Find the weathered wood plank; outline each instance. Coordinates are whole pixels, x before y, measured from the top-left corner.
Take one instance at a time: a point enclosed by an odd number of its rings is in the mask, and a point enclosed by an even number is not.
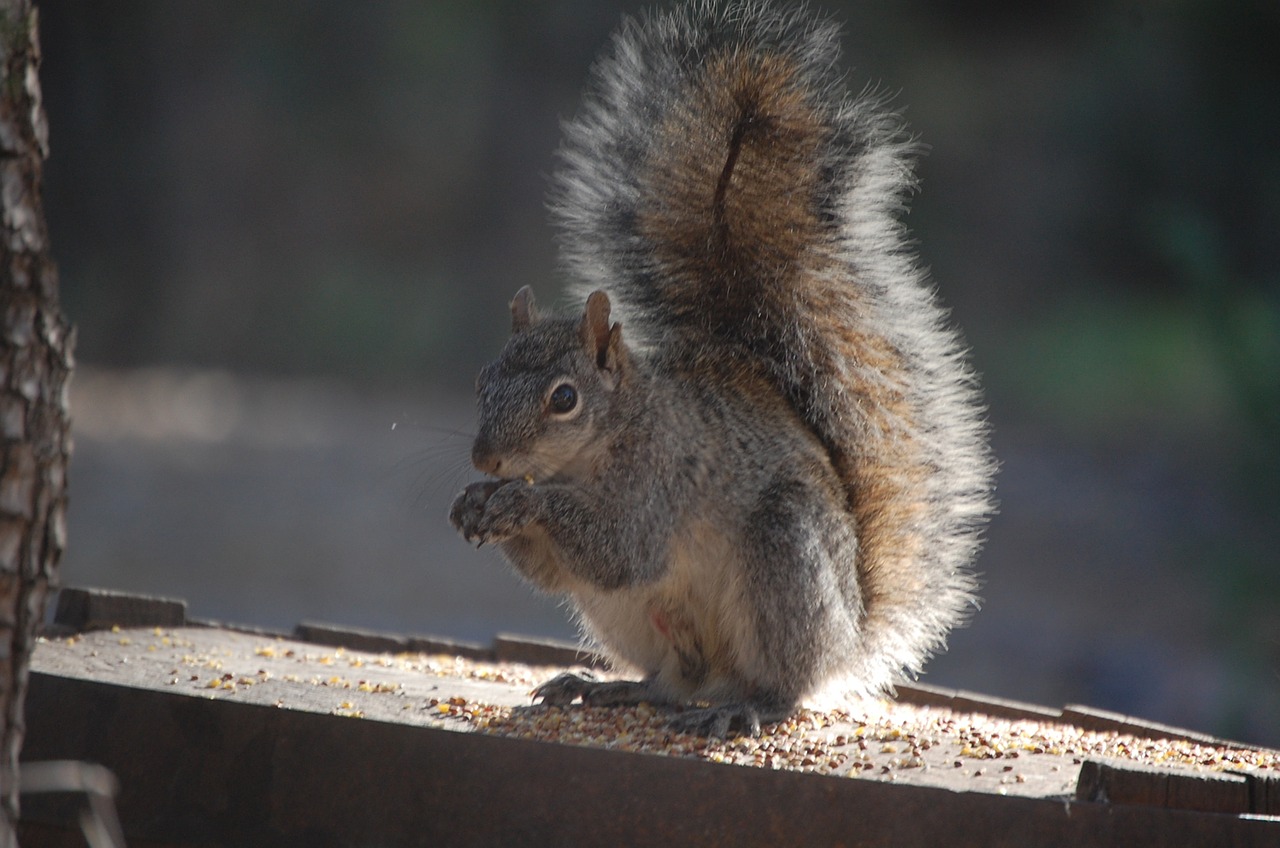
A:
[[[776,846],[792,844],[866,846],[1136,846],[1274,846],[1279,832],[1275,822],[1146,807],[1027,798],[716,764],[358,720],[37,673],[32,680],[32,756],[79,756],[109,765],[121,780],[120,813],[131,841],[170,845],[236,844],[241,846],[488,845]],[[52,826],[34,801],[29,812],[36,824]]]
[[[1166,807],[1170,799],[1185,807],[1182,788],[1146,796],[1117,801],[1126,774],[1107,793],[1077,792],[1082,750],[1107,743],[1140,756],[1156,747],[1051,724],[1052,711],[1005,703],[1006,718],[954,713],[954,707],[984,704],[981,695],[932,693],[932,705],[868,704],[867,713],[819,713],[762,739],[698,745],[663,731],[663,712],[620,716],[615,711],[530,707],[529,690],[561,667],[485,665],[449,656],[379,654],[322,646],[266,634],[198,628],[100,631],[47,641],[36,651],[28,751],[32,757],[89,759],[111,767],[121,780],[120,810],[131,844],[346,845],[369,844],[624,844],[1061,845],[1275,845],[1280,838],[1280,821]],[[57,830],[73,814],[34,797],[29,812],[33,827]],[[1178,774],[1218,785],[1220,773],[1183,768]],[[1245,790],[1244,810],[1254,803],[1252,777],[1227,776]],[[1202,751],[1191,743],[1169,742],[1160,755]]]

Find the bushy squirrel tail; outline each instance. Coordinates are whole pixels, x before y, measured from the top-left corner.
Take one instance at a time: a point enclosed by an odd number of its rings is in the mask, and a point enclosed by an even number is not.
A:
[[[859,542],[859,580],[865,612],[863,666],[853,673],[873,690],[916,672],[973,603],[974,580],[968,570],[990,502],[992,466],[976,387],[957,336],[908,250],[898,216],[913,182],[914,146],[900,120],[875,96],[849,97],[838,66],[838,26],[802,11],[782,10],[768,3],[699,0],[674,11],[625,22],[606,57],[593,69],[593,84],[582,112],[568,124],[551,206],[561,230],[564,259],[585,292],[600,287],[611,294],[631,344],[691,353],[708,344],[735,346],[764,364],[779,388],[825,447],[845,487]]]

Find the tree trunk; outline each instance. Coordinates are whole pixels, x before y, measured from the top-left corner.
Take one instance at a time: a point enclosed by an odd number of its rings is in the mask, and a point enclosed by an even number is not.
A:
[[[42,166],[48,151],[48,134],[37,71],[40,60],[36,13],[29,0],[0,0],[0,315],[0,634],[0,772],[5,777],[0,805],[0,846],[17,844],[12,828],[18,813],[17,768],[25,727],[23,710],[31,653],[65,543],[66,471],[71,447],[66,392],[75,334],[59,310],[57,270],[51,258],[41,198]]]

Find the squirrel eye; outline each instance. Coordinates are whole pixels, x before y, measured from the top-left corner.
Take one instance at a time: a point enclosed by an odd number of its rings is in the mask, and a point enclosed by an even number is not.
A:
[[[549,399],[549,405],[552,412],[559,414],[564,414],[573,410],[578,402],[578,394],[574,386],[568,383],[562,383],[553,390]]]

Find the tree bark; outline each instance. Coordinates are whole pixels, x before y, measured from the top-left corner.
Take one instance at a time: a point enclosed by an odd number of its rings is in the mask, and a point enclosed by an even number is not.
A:
[[[11,827],[18,815],[17,767],[25,729],[24,705],[31,654],[65,543],[66,473],[71,447],[66,389],[73,364],[74,331],[59,310],[57,268],[50,257],[48,234],[41,199],[43,161],[48,155],[48,133],[38,77],[39,53],[37,16],[30,0],[0,0],[0,425],[0,722],[0,772],[5,777],[0,805],[0,846],[17,844]]]

